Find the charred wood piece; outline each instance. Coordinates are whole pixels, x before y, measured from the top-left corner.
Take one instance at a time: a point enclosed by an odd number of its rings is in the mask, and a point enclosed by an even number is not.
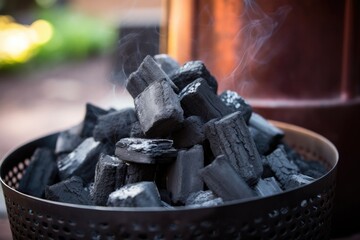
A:
[[[211,190],[225,201],[228,201],[240,199],[252,197],[255,196],[253,192],[243,179],[236,171],[229,162],[224,155],[220,155],[210,164],[204,168],[199,171],[201,176],[209,189]]]
[[[167,75],[160,67],[151,56],[147,55],[144,59],[137,70],[135,72],[131,73],[127,81],[126,88],[132,97],[135,98],[142,92],[150,85],[154,82],[163,80],[167,82],[173,88],[177,89],[177,88]]]
[[[281,189],[279,184],[275,178],[273,177],[269,177],[271,178],[259,179],[259,180],[255,187],[255,190],[258,196],[268,196],[276,194],[282,192],[282,189]]]
[[[172,147],[174,141],[167,139],[154,139],[132,138],[124,138],[116,143],[115,155],[121,159],[128,162],[147,164],[167,163],[174,161],[177,155],[177,150]]]
[[[171,79],[174,83],[179,89],[180,91],[184,89],[186,86],[194,81],[199,78],[201,78],[205,79],[211,90],[215,95],[217,94],[218,84],[216,79],[210,73],[207,69],[202,61],[189,61],[179,68],[174,74],[170,76]]]
[[[99,116],[107,114],[110,111],[108,111],[96,106],[89,103],[87,103],[86,106],[86,111],[80,136],[83,138],[85,138],[92,137],[94,128],[96,126],[98,119]]]
[[[45,194],[45,198],[49,200],[67,203],[87,205],[92,205],[91,198],[89,192],[85,190],[84,186],[83,181],[80,177],[74,176],[70,178],[56,184],[50,186],[46,188]]]
[[[169,76],[170,76],[176,72],[180,67],[179,63],[167,54],[158,54],[154,56],[154,58],[157,63],[165,73]]]
[[[19,183],[19,186],[17,190],[26,194],[36,197],[43,197],[45,190],[46,186],[54,184],[57,179],[58,175],[58,171],[56,163],[56,159],[51,149],[43,148],[37,148],[31,158],[30,166],[28,166]]]
[[[222,117],[232,112],[220,99],[211,89],[206,81],[202,78],[198,78],[185,87],[179,94],[180,102],[186,116],[190,116],[194,115],[200,117],[207,122],[212,119]]]
[[[235,170],[250,186],[255,185],[262,174],[263,170],[262,160],[248,129],[247,125],[239,112],[235,112],[220,119],[208,122],[205,126],[205,134],[210,143],[211,149],[215,156],[224,155],[229,161],[232,166]]]
[[[196,116],[191,116],[187,118],[186,118],[183,123],[181,128],[178,130],[172,133],[172,138],[174,141],[174,146],[177,148],[187,148],[193,146],[197,144],[201,144],[205,139],[204,124],[204,122],[200,117]]]
[[[235,92],[234,91],[226,90],[219,96],[221,100],[225,103],[225,105],[229,107],[233,113],[234,112],[239,111],[242,115],[246,123],[247,122],[248,123],[252,113],[252,108],[247,102],[247,101]]]
[[[128,108],[117,111],[107,114],[99,117],[98,122],[94,129],[93,134],[95,140],[97,141],[115,143],[122,138],[129,137],[132,126],[133,123],[137,121],[137,117],[133,108]]]
[[[108,206],[117,207],[160,207],[164,204],[162,204],[158,190],[156,186],[153,182],[140,182],[138,183],[130,184],[123,187],[111,193],[109,196],[107,203]]]
[[[138,119],[140,123],[142,131],[149,137],[165,137],[178,127],[184,121],[183,113],[178,96],[174,92],[168,82],[163,80],[164,81],[157,81],[153,83],[148,87],[140,94],[136,97],[135,102],[135,107]]]
[[[204,184],[198,172],[204,167],[204,154],[203,149],[201,145],[196,145],[188,150],[183,150],[179,151],[176,161],[171,165],[168,175],[167,182],[167,189],[171,194],[172,198],[172,202],[177,203],[179,202],[184,203],[188,197],[191,193],[196,192],[203,190]]]

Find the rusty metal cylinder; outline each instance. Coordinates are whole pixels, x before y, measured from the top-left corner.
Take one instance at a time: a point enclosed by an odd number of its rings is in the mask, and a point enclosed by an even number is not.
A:
[[[166,9],[166,16],[162,49],[180,62],[197,59],[202,60],[219,82],[219,91],[230,89],[237,91],[251,102],[256,111],[269,118],[293,123],[323,134],[336,144],[339,150],[340,157],[333,223],[333,236],[342,236],[358,232],[360,228],[360,221],[351,221],[352,216],[360,216],[360,196],[357,185],[360,168],[360,161],[358,161],[358,141],[360,133],[360,70],[360,2],[355,0],[297,0],[278,0],[274,1],[258,0],[226,0],[222,1],[210,0],[167,0],[165,5]]]

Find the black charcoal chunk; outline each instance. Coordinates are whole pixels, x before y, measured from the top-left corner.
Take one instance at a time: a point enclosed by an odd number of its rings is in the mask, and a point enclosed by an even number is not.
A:
[[[179,63],[167,54],[158,54],[154,56],[155,61],[156,61],[164,72],[169,76],[170,76],[176,72],[180,67]]]
[[[287,156],[283,148],[278,148],[275,150],[270,154],[266,157],[267,161],[267,163],[271,169],[274,173],[275,176],[282,186],[282,187],[286,189],[285,186],[287,186],[288,182],[292,175],[296,175],[299,174],[299,169],[296,164],[288,160]]]
[[[111,193],[109,196],[107,204],[108,206],[117,207],[161,207],[162,204],[158,190],[156,186],[153,182],[140,182],[138,183],[130,184],[123,187]]]
[[[274,177],[269,177],[271,178],[259,179],[259,180],[255,187],[255,190],[259,197],[260,196],[268,196],[276,194],[282,192],[282,190],[280,187],[278,182],[277,181]]]
[[[249,122],[249,126],[253,128],[251,132],[253,136],[254,140],[256,144],[260,148],[261,154],[267,154],[273,151],[280,142],[284,135],[284,132],[269,122],[260,115],[256,113],[253,112],[250,118]]]
[[[63,180],[75,174],[74,173],[82,166],[84,162],[92,161],[93,158],[97,158],[100,150],[99,148],[100,144],[100,142],[96,142],[93,138],[87,138],[72,152],[68,154],[65,158],[61,159],[57,162],[57,164],[59,171],[60,178]],[[96,162],[94,165],[95,166]]]
[[[203,190],[196,192],[195,192],[189,195],[189,196],[186,200],[185,206],[214,206],[219,205],[223,203],[223,201],[220,197],[216,196],[211,190],[204,191]]]
[[[75,134],[73,134],[69,131],[64,131],[60,133],[59,134],[57,138],[55,150],[55,154],[59,155],[60,154],[69,153],[73,151],[83,140],[79,135]]]
[[[197,144],[201,144],[205,139],[204,126],[204,122],[200,117],[196,116],[191,116],[187,118],[186,118],[183,123],[181,129],[177,130],[172,133],[172,138],[174,142],[174,146],[177,148],[187,148],[193,146]]]
[[[182,107],[184,111],[185,116],[190,116],[195,115],[200,117],[207,122],[212,119],[222,117],[232,112],[220,99],[211,89],[206,81],[202,78],[198,78],[185,87],[179,94],[180,102]]]
[[[119,157],[119,158],[128,162],[147,164],[166,163],[174,161],[177,155],[177,150],[172,147],[174,141],[167,139],[155,139],[133,138],[124,138],[116,143],[115,155]]]
[[[45,194],[45,198],[49,200],[67,203],[86,205],[92,205],[92,203],[89,192],[84,189],[83,181],[80,177],[74,176],[70,178],[56,184],[50,186],[46,188]]]
[[[89,103],[87,103],[86,106],[86,111],[82,126],[81,134],[79,135],[83,138],[93,137],[93,130],[96,124],[97,124],[98,118],[99,116],[107,114],[109,111],[103,109]]]
[[[186,200],[191,193],[200,191],[204,188],[204,184],[198,172],[204,167],[204,154],[203,149],[201,145],[196,145],[188,150],[180,150],[176,160],[170,167],[169,174],[168,172],[167,187],[168,190],[171,194],[173,203],[185,203]]]
[[[189,61],[177,70],[174,74],[170,76],[171,79],[180,90],[184,89],[187,85],[191,83],[195,80],[199,78],[204,78],[214,94],[217,94],[218,85],[216,80],[210,73],[207,69],[202,61]]]
[[[30,164],[25,171],[19,183],[18,191],[31,195],[35,197],[43,197],[46,185],[53,185],[58,176],[58,171],[55,157],[51,149],[44,148],[37,148],[31,158]]]
[[[126,175],[124,185],[140,182],[145,181],[154,181],[155,179],[157,167],[156,165],[143,164],[131,163],[127,163]]]
[[[219,96],[220,98],[231,110],[233,112],[239,111],[242,115],[246,123],[247,122],[248,123],[252,113],[252,108],[247,102],[247,101],[235,92],[234,91],[226,90]]]
[[[253,192],[243,179],[236,171],[232,166],[228,160],[224,155],[220,155],[210,164],[204,168],[199,171],[199,173],[209,189],[213,191],[217,196],[221,197],[224,201],[228,201],[247,198],[255,196]]]
[[[146,137],[144,133],[141,128],[140,122],[138,120],[134,122],[131,127],[130,133],[130,137],[133,138],[144,138]]]
[[[93,186],[92,197],[94,204],[104,206],[106,205],[109,194],[114,191],[118,187],[123,186],[125,180],[126,168],[126,164],[118,158],[107,155],[102,155],[96,166],[94,182]]]
[[[182,123],[184,119],[183,115],[183,111],[180,105],[179,99],[167,81],[161,80],[163,81],[157,81],[153,83],[140,94],[135,100],[135,107],[138,119],[140,123],[142,131],[149,137],[166,137]]]
[[[173,88],[177,90],[177,88],[164,71],[160,67],[151,56],[147,55],[144,59],[137,70],[135,72],[131,73],[127,81],[126,88],[132,97],[135,98],[142,92],[151,84],[156,81],[160,81],[164,80]]]
[[[239,112],[235,112],[220,119],[208,122],[205,126],[205,134],[210,143],[211,149],[215,156],[224,155],[228,159],[232,166],[236,171],[250,186],[255,185],[262,174],[263,171],[262,160],[248,129],[247,125]]]
[[[284,185],[284,189],[286,189],[286,190],[301,186],[307,184],[311,183],[315,179],[311,177],[310,176],[304,175],[300,173],[298,174],[294,174],[290,176],[289,177]]]
[[[112,112],[108,114],[99,117],[98,122],[94,129],[93,134],[95,140],[97,141],[115,143],[122,138],[130,136],[130,132],[132,127],[132,124],[137,121],[135,110],[132,108],[126,108],[121,110]]]

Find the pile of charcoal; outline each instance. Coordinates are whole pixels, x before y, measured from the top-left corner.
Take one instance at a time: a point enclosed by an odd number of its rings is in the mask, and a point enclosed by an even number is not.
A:
[[[136,71],[131,74],[127,80],[126,88],[134,99],[134,108],[105,110],[91,104],[87,104],[85,118],[79,126],[59,133],[55,149],[39,148],[35,151],[27,168],[19,184],[18,190],[29,195],[55,201],[77,204],[119,207],[163,207],[167,209],[179,206],[215,206],[229,201],[273,195],[311,182],[325,174],[326,170],[318,161],[305,160],[283,141],[284,132],[273,125],[252,110],[251,106],[234,91],[226,91],[217,96],[218,83],[201,61],[191,61],[181,66],[169,56],[163,54],[153,57],[147,56]]]

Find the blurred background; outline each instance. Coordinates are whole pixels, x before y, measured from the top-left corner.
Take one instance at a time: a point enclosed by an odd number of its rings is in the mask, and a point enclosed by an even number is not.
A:
[[[355,193],[359,190],[357,175],[360,163],[356,161],[360,126],[357,122],[360,117],[360,1],[354,0],[229,0],[225,1],[207,0],[0,0],[0,157],[4,156],[9,150],[38,137],[73,126],[83,119],[86,101],[105,108],[113,107],[118,108],[132,105],[132,100],[123,87],[127,76],[136,69],[146,55],[154,55],[158,53],[168,53],[181,63],[196,59],[202,60],[219,82],[220,91],[227,89],[235,90],[248,99],[256,111],[268,118],[293,123],[317,132],[330,139],[339,149],[340,157],[334,214],[333,238],[349,239],[359,239],[360,222],[351,220],[360,214],[360,195]],[[0,194],[0,239],[11,239],[4,203]]]

